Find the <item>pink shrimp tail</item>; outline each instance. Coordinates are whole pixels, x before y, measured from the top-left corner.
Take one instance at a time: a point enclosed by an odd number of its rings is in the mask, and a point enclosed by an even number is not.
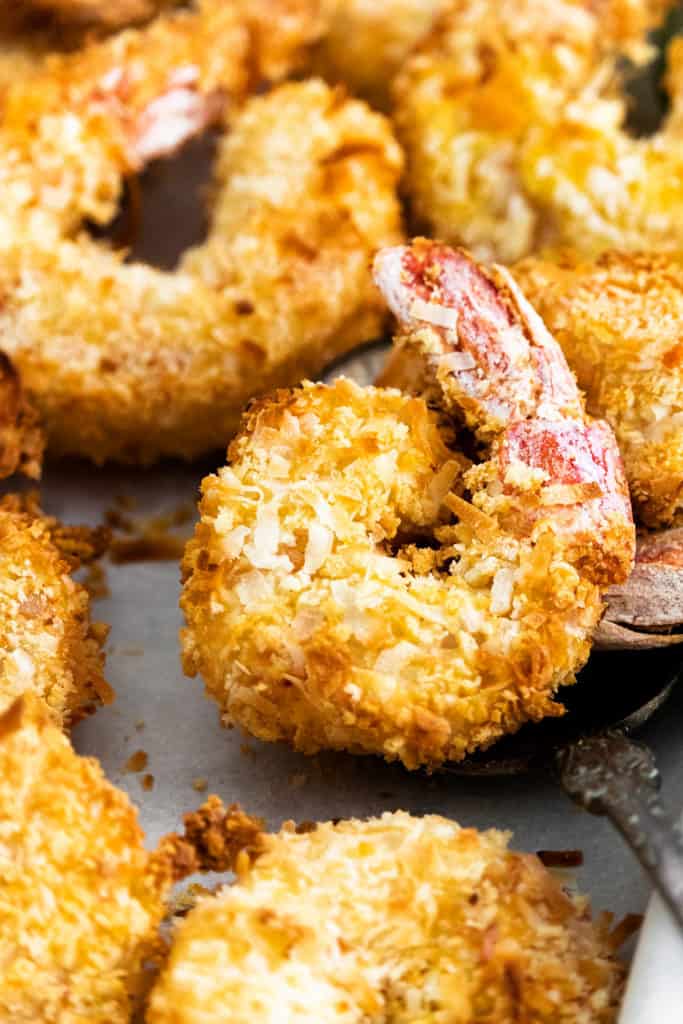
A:
[[[561,349],[507,270],[497,266],[486,272],[465,252],[419,238],[411,245],[380,250],[375,259],[374,270],[376,282],[400,323],[399,344],[413,345],[425,355],[449,412],[461,416],[477,435],[492,446],[492,456],[497,457],[503,493],[519,498],[518,528],[528,535],[541,522],[561,532],[574,552],[583,545],[595,564],[586,570],[597,579],[624,580],[633,566],[634,532],[628,488],[615,437],[608,424],[586,417],[580,393]],[[529,489],[529,471],[540,471],[541,483]]]

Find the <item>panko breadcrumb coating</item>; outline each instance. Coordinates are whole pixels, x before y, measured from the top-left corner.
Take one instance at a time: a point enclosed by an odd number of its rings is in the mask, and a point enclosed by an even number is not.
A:
[[[6,197],[0,241],[0,343],[14,359],[43,417],[52,451],[146,463],[165,454],[189,457],[222,446],[236,428],[242,406],[255,393],[317,371],[337,355],[381,333],[385,313],[366,271],[375,247],[400,237],[400,213],[396,190],[402,157],[385,119],[319,81],[287,85],[248,103],[219,148],[211,229],[205,243],[185,253],[175,274],[123,262],[122,256],[78,232],[84,216],[102,223],[113,215],[125,173],[170,150],[213,117],[222,92],[241,95],[255,70],[246,59],[258,31],[247,32],[231,6],[205,0],[197,12],[163,17],[143,31],[128,31],[76,54],[52,59],[43,74],[21,80],[7,92],[0,174]],[[263,23],[263,46],[269,70],[284,70],[287,39],[291,53],[299,53],[294,26],[268,41]]]
[[[146,1024],[264,1024],[271,1021],[353,1024],[425,1022],[456,1024],[532,1022],[536,1024],[606,1024],[615,1020],[623,980],[604,919],[592,922],[586,900],[568,896],[536,857],[507,850],[508,835],[493,830],[481,833],[436,816],[417,818],[398,811],[375,819],[324,823],[302,834],[287,826],[276,835],[265,835],[261,855],[238,862],[238,881],[204,898],[177,927],[169,959],[151,995]]]
[[[683,265],[681,254],[659,255],[610,252],[592,261],[566,251],[546,260],[529,259],[513,267],[514,276],[557,338],[586,395],[589,412],[605,418],[613,427],[622,453],[637,517],[647,526],[655,528],[683,524]]]
[[[132,1000],[143,979],[143,963],[157,946],[157,927],[164,913],[163,896],[169,884],[163,871],[154,870],[135,813],[126,796],[106,781],[96,760],[79,757],[36,699],[27,693],[0,716],[0,1019],[15,1024],[129,1024]]]
[[[342,378],[331,387],[308,383],[252,405],[228,454],[229,465],[204,481],[199,523],[184,560],[184,661],[187,674],[201,673],[227,724],[237,723],[261,739],[287,741],[308,754],[326,747],[398,757],[410,768],[459,759],[530,720],[563,713],[552,694],[584,664],[602,608],[601,590],[627,576],[633,563],[634,537],[628,493],[614,437],[605,423],[587,418],[560,349],[504,270],[484,272],[463,253],[421,240],[411,247],[385,250],[377,257],[377,280],[402,324],[401,343],[422,355],[436,413],[422,400],[389,389],[361,388]],[[454,448],[455,419],[464,419],[483,445],[484,461],[473,466]]]
[[[62,527],[56,520],[45,516],[29,501],[9,496],[0,503],[0,713],[18,696],[28,691],[40,697],[56,722],[63,725],[71,724],[91,711],[97,704],[111,700],[111,691],[103,676],[104,655],[102,648],[108,630],[103,624],[91,622],[89,596],[84,586],[72,579],[74,569],[101,553],[101,538],[95,530]]]
[[[420,40],[427,34],[446,0],[323,0],[322,7],[324,33],[315,53],[313,68],[330,82],[347,84],[351,92],[368,100],[372,105],[385,110],[390,107],[390,87],[395,74]]]
[[[25,394],[19,377],[14,367],[8,358],[0,351],[0,478],[4,478],[18,472],[35,479],[40,477],[45,439],[39,422],[39,418],[30,401]]]
[[[683,95],[679,82],[683,73],[683,43],[675,41],[670,50],[669,88],[676,102],[667,123],[652,137],[635,139],[623,127],[628,106],[620,90],[619,54],[626,52],[637,60],[646,55],[645,34],[673,4],[668,0],[491,0],[450,0],[444,17],[416,55],[409,60],[395,82],[395,120],[407,157],[406,186],[416,217],[437,236],[469,246],[479,257],[512,261],[548,245],[569,244],[589,253],[609,248],[677,248],[683,246],[683,209],[679,184],[683,171],[683,144],[678,97]]]

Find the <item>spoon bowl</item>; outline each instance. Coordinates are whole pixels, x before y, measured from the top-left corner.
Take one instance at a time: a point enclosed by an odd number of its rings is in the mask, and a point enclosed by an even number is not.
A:
[[[644,725],[668,699],[683,668],[683,658],[680,649],[672,647],[640,651],[594,652],[574,685],[559,690],[558,699],[567,709],[564,716],[525,725],[516,733],[499,740],[487,750],[479,752],[458,763],[448,765],[446,770],[453,774],[485,776],[515,775],[546,768],[557,752],[579,741],[605,732],[618,730],[630,735]]]

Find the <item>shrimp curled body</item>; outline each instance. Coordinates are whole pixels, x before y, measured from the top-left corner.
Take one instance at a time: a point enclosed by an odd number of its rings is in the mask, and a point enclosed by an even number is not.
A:
[[[189,674],[201,673],[226,722],[237,722],[260,738],[287,741],[307,753],[329,746],[401,759],[408,767],[460,758],[530,720],[563,712],[552,696],[559,685],[570,682],[588,655],[592,630],[601,616],[601,590],[628,575],[633,559],[634,536],[628,494],[614,437],[605,423],[588,419],[560,349],[504,270],[483,271],[466,254],[420,240],[411,247],[383,250],[376,259],[376,278],[401,324],[399,343],[421,359],[435,412],[423,400],[390,389],[360,388],[347,380],[282,392],[251,407],[229,453],[229,466],[204,481],[200,523],[184,557],[185,666]],[[473,465],[453,447],[455,422],[467,424],[484,452],[484,461]]]
[[[575,245],[587,254],[607,249],[680,248],[683,243],[683,212],[679,184],[683,170],[683,136],[681,132],[681,98],[683,94],[683,45],[676,39],[670,48],[667,87],[674,103],[662,129],[645,138],[634,138],[626,129],[627,101],[621,90],[620,56],[627,54],[640,63],[648,57],[647,32],[673,4],[670,0],[497,0],[449,0],[442,21],[397,76],[394,91],[396,124],[407,155],[407,186],[416,215],[431,232],[447,241],[467,245],[478,257],[509,262],[550,245]]]
[[[340,353],[380,333],[384,313],[365,269],[375,247],[398,239],[401,219],[395,190],[402,158],[385,119],[318,81],[285,85],[246,104],[219,145],[211,226],[206,241],[185,253],[175,273],[123,261],[123,256],[81,232],[84,218],[104,225],[115,213],[125,178],[228,114],[262,78],[278,78],[297,65],[315,29],[303,3],[268,4],[279,30],[267,34],[246,23],[239,3],[204,0],[195,9],[162,16],[143,29],[124,32],[72,54],[53,57],[7,89],[0,132],[0,181],[6,199],[0,219],[0,346],[11,355],[42,416],[53,452],[146,463],[163,455],[190,457],[223,445],[238,424],[241,407],[254,394],[316,372]]]

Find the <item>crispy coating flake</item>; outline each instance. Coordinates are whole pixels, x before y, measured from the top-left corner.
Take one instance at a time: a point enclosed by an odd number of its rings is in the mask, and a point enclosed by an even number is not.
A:
[[[396,191],[402,158],[385,119],[319,81],[288,85],[248,103],[219,147],[211,230],[205,243],[185,254],[177,273],[165,273],[140,264],[124,265],[121,256],[76,233],[84,215],[103,223],[113,214],[124,173],[173,148],[213,116],[220,95],[244,92],[248,61],[239,59],[241,41],[260,36],[237,17],[229,35],[229,6],[205,1],[198,13],[159,19],[143,32],[126,32],[72,57],[54,58],[45,74],[26,78],[8,93],[2,132],[11,143],[0,163],[0,176],[15,212],[0,242],[0,340],[15,360],[43,416],[52,450],[85,454],[99,462],[109,459],[148,462],[166,453],[189,457],[222,445],[236,428],[243,403],[255,393],[317,371],[338,354],[380,333],[385,313],[366,271],[374,248],[400,236],[400,214]],[[286,15],[290,30],[267,43],[267,68],[284,68],[286,40],[295,51],[295,14]]]
[[[586,394],[589,411],[608,420],[614,430],[621,450],[637,516],[646,525],[653,528],[683,524],[683,261],[679,255],[607,253],[593,262],[567,251],[547,260],[529,259],[512,268],[515,277],[562,346],[568,360]]]
[[[427,34],[445,0],[323,0],[322,9],[324,32],[314,56],[313,69],[332,83],[345,83],[353,93],[366,99],[375,106],[385,110],[390,107],[390,87],[395,74],[420,40]]]
[[[37,699],[27,693],[0,716],[0,1017],[15,1024],[129,1024],[132,1001],[142,982],[144,961],[157,946],[157,927],[164,913],[163,894],[168,886],[167,872],[157,870],[145,849],[136,813],[125,795],[107,782],[95,760],[78,756]]]
[[[494,831],[479,833],[433,815],[419,819],[400,811],[370,820],[322,824],[302,834],[287,826],[278,834],[264,836],[264,850],[254,863],[242,865],[237,882],[202,900],[177,927],[168,962],[149,999],[147,1024],[217,1024],[228,1019],[235,1024],[260,1024],[265,1021],[336,1022],[340,1024],[423,1021],[464,1024],[487,1020],[502,1024],[531,1020],[538,1024],[606,1024],[615,1020],[622,979],[604,919],[592,923],[585,899],[569,897],[536,857],[507,850],[507,835]]]
[[[378,256],[377,277],[397,316],[412,298],[418,319],[403,321],[404,343],[433,354],[442,414],[429,411],[423,399],[340,380],[330,387],[308,383],[252,405],[229,452],[229,465],[204,481],[200,523],[185,555],[182,604],[188,625],[183,637],[186,672],[201,673],[227,724],[235,721],[263,740],[286,740],[307,753],[327,746],[399,758],[409,767],[458,759],[529,720],[563,713],[552,693],[584,663],[601,609],[601,589],[628,576],[633,561],[634,537],[628,494],[615,442],[607,424],[585,418],[576,386],[558,347],[533,312],[518,306],[509,274],[498,286],[465,255],[425,241],[386,251]],[[473,466],[452,447],[452,432],[442,421],[463,414],[488,448],[484,462]],[[435,325],[460,316],[460,331]]]
[[[407,188],[417,217],[438,237],[467,244],[479,257],[511,261],[550,244],[576,245],[586,252],[615,248],[678,248],[683,244],[683,211],[678,184],[683,172],[683,146],[677,101],[664,129],[649,138],[633,139],[623,128],[627,104],[619,91],[618,54],[626,51],[639,60],[646,52],[645,33],[672,4],[667,0],[507,0],[451,0],[443,19],[395,81],[395,120],[407,154]],[[683,49],[679,42],[672,44],[668,85],[674,97],[679,96]]]
[[[111,691],[103,676],[104,657],[102,648],[108,631],[104,624],[91,622],[88,592],[71,575],[74,569],[101,553],[103,539],[97,532],[83,528],[68,528],[43,515],[33,502],[9,496],[0,503],[0,713],[18,696],[28,691],[42,698],[52,717],[58,724],[71,724],[94,709],[97,704],[111,701]]]
[[[24,392],[20,379],[12,363],[4,354],[0,351],[0,479],[18,472],[35,479],[40,477],[45,439],[39,421],[38,415]]]

